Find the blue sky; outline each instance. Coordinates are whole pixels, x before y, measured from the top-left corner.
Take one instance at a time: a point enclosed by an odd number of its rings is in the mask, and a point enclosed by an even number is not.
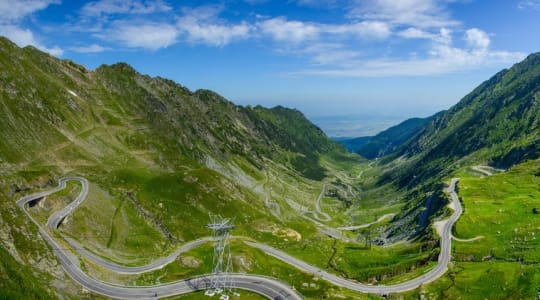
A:
[[[143,73],[170,78],[193,90],[201,88],[212,89],[238,104],[271,106],[279,104],[299,109],[333,135],[361,135],[360,130],[348,133],[330,132],[327,120],[354,120],[337,126],[355,128],[369,123],[379,129],[394,121],[414,116],[427,116],[455,104],[463,96],[500,69],[509,67],[532,52],[540,51],[540,41],[537,31],[540,26],[540,0],[287,0],[281,1],[247,0],[203,1],[143,0],[99,0],[95,1],[39,0],[0,0],[0,35],[6,36],[21,46],[33,45],[58,57],[71,59],[92,69],[100,65],[124,61]]]

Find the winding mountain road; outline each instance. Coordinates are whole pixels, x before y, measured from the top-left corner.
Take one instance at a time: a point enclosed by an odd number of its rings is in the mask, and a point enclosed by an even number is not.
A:
[[[16,203],[38,228],[41,235],[51,246],[54,252],[67,274],[76,282],[88,290],[108,297],[122,299],[153,299],[178,295],[211,288],[212,278],[224,276],[233,283],[235,287],[257,293],[271,299],[284,299],[299,300],[303,298],[287,285],[273,278],[258,275],[238,274],[206,275],[190,278],[166,284],[150,286],[121,286],[96,280],[83,272],[80,267],[80,262],[76,256],[67,251],[50,235],[48,231],[39,224],[26,209],[26,205],[33,201],[37,201],[66,187],[66,182],[70,180],[79,181],[83,186],[81,193],[72,203],[49,218],[47,225],[51,228],[57,228],[64,218],[84,200],[88,192],[88,181],[80,177],[67,177],[59,180],[59,185],[51,190],[23,197]],[[110,262],[104,263],[104,259],[100,259],[95,262],[106,268],[112,267]],[[195,247],[198,243],[202,243],[205,239],[201,239],[188,244],[183,247]],[[161,263],[171,262],[166,258]],[[156,265],[150,265],[151,269]]]
[[[83,177],[66,177],[59,180],[59,186],[48,191],[23,197],[16,203],[38,227],[40,233],[51,246],[62,265],[71,278],[88,290],[113,298],[126,299],[152,299],[188,293],[209,288],[213,276],[224,276],[233,281],[237,288],[255,292],[271,299],[303,299],[294,290],[285,284],[272,278],[257,275],[239,274],[205,275],[191,278],[166,284],[150,286],[121,286],[103,282],[90,277],[81,270],[78,258],[74,255],[64,250],[50,235],[30,214],[26,209],[26,204],[44,197],[65,188],[67,180],[75,180],[80,182],[83,186],[81,193],[72,203],[49,218],[47,225],[51,228],[57,228],[64,218],[83,201],[88,192],[88,182]],[[455,190],[459,179],[453,178],[447,190],[453,201],[448,205],[455,210],[451,217],[444,221],[440,221],[435,224],[441,237],[441,249],[438,260],[438,264],[428,272],[414,279],[394,285],[369,285],[350,281],[310,265],[277,249],[258,243],[245,241],[247,245],[261,250],[301,270],[318,276],[336,285],[364,293],[386,294],[409,291],[417,288],[421,285],[434,281],[443,275],[451,258],[451,229],[461,214],[462,208]],[[71,245],[82,255],[107,268],[120,273],[129,272],[137,273],[144,272],[144,268],[156,269],[171,262],[172,255],[143,267],[134,267],[143,269],[126,270],[125,267],[119,266],[88,253],[76,242],[68,240]],[[182,249],[191,249],[206,241],[207,237],[187,244],[175,252],[179,255]]]
[[[64,236],[63,237],[80,255],[96,264],[106,268],[111,271],[122,274],[139,274],[160,269],[176,260],[181,254],[212,240],[210,237],[203,238],[193,241],[187,243],[166,257],[154,261],[148,264],[140,266],[134,266],[132,267],[120,265],[105,259],[94,254],[87,250],[76,241],[68,237]]]
[[[437,265],[432,269],[426,273],[414,279],[401,283],[393,285],[368,285],[350,281],[320,269],[320,268],[310,265],[279,250],[263,244],[251,242],[244,242],[251,246],[259,249],[301,270],[318,276],[336,285],[360,292],[380,294],[386,294],[409,291],[418,288],[420,285],[429,283],[441,277],[447,270],[447,266],[451,258],[451,239],[452,241],[451,229],[459,217],[462,213],[462,208],[457,194],[455,191],[456,185],[459,180],[458,178],[453,178],[447,191],[450,195],[452,199],[451,206],[455,211],[450,218],[444,221],[439,221],[440,228],[442,229],[441,236],[440,252]]]
[[[89,185],[88,181],[84,178],[80,177],[68,177],[60,179],[59,189],[60,190],[66,188],[66,181],[79,181],[82,186],[82,190],[80,194],[76,198],[76,199],[60,210],[59,210],[54,213],[49,217],[47,222],[47,226],[54,229],[58,229],[59,226],[66,217],[84,201],[88,193],[88,189]],[[55,190],[55,192],[59,190]]]
[[[477,165],[471,167],[472,170],[477,172],[486,176],[491,176],[495,174],[496,173],[505,172],[505,170],[503,169],[499,169],[492,167],[484,165]]]
[[[373,222],[367,223],[366,224],[349,226],[339,227],[336,229],[343,230],[348,230],[350,231],[359,229],[366,228],[370,226],[378,223],[388,218],[394,217],[395,215],[394,213],[390,213],[382,216]]]
[[[306,211],[302,213],[303,217],[304,215],[311,214],[315,220],[322,222],[327,222],[331,221],[332,218],[326,213],[322,211],[320,206],[320,202],[326,190],[326,184],[323,184],[323,186],[320,193],[317,198],[315,202],[315,211],[311,210]]]

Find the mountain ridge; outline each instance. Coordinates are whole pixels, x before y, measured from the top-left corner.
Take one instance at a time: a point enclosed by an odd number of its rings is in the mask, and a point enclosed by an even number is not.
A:
[[[5,143],[0,144],[0,258],[0,290],[9,289],[9,298],[87,297],[65,275],[39,234],[13,202],[21,196],[53,185],[56,178],[68,175],[82,175],[91,182],[88,199],[59,229],[62,234],[82,241],[89,251],[115,261],[137,263],[171,252],[179,243],[209,235],[205,227],[209,213],[236,217],[235,235],[277,246],[321,268],[328,269],[347,277],[379,284],[386,277],[411,272],[423,272],[437,256],[438,240],[429,225],[438,217],[448,213],[444,182],[456,173],[469,174],[467,167],[488,162],[495,166],[521,166],[526,170],[534,170],[537,166],[525,162],[539,157],[540,54],[534,54],[512,68],[500,72],[479,86],[455,106],[414,128],[406,126],[408,135],[398,135],[400,143],[383,144],[384,156],[369,163],[333,142],[298,110],[281,107],[240,106],[209,90],[192,91],[171,80],[141,74],[126,63],[103,65],[91,71],[69,60],[60,60],[31,47],[21,48],[0,37],[0,114],[0,137]],[[290,275],[291,271],[243,248],[233,241],[237,253],[233,263],[243,271],[255,270],[284,278],[312,298],[323,298],[343,291],[330,290],[324,282],[318,282],[315,287],[302,285],[312,279],[311,275]],[[153,274],[157,279],[126,279],[103,273],[89,264],[82,265],[97,276],[110,277],[126,285],[156,280],[165,282],[196,275],[207,266],[211,247],[190,253],[191,264],[202,268],[188,267],[181,261],[162,273]],[[46,219],[59,203],[68,202],[78,187],[72,184],[65,192],[28,209],[38,221]],[[375,223],[354,233],[335,232],[336,226],[356,225],[358,220],[364,224]],[[371,241],[380,245],[404,240],[408,243],[371,249]],[[392,219],[379,220],[380,215],[395,215]]]
[[[342,147],[332,142],[300,112],[282,107],[271,108],[238,106],[214,92],[202,89],[193,92],[172,80],[140,74],[126,62],[100,66],[92,71],[71,61],[58,59],[31,47],[20,48],[5,38],[0,39],[0,138],[4,142],[0,144],[0,211],[2,246],[1,256],[7,256],[0,268],[10,274],[0,289],[9,288],[15,298],[51,298],[58,292],[76,298],[82,297],[73,281],[51,286],[50,281],[63,277],[62,270],[39,235],[12,204],[19,195],[47,186],[61,176],[78,174],[92,181],[89,198],[68,222],[61,226],[62,233],[72,237],[85,236],[85,247],[100,256],[141,256],[140,247],[154,250],[155,255],[169,251],[179,242],[194,239],[208,234],[205,228],[209,212],[238,217],[242,222],[236,229],[239,235],[254,236],[261,235],[267,239],[279,239],[278,233],[268,234],[267,227],[289,228],[293,224],[301,224],[302,234],[316,234],[315,224],[306,220],[297,221],[298,212],[283,209],[276,218],[264,198],[271,193],[272,187],[280,188],[284,193],[272,197],[284,207],[291,187],[280,187],[278,183],[285,180],[295,184],[293,199],[311,201],[321,180],[329,176],[320,156],[332,154],[348,155]],[[16,261],[30,267],[36,261],[42,261],[43,267],[31,269],[35,274],[31,280],[18,284],[12,281],[29,275],[27,268],[14,269],[11,257],[20,258]],[[51,203],[36,207],[32,213],[39,215],[51,209]],[[168,232],[172,239],[165,238],[159,230]],[[89,219],[93,226],[86,226]]]
[[[338,141],[342,144],[347,147],[349,151],[357,153],[368,159],[376,159],[390,154],[396,151],[404,144],[415,137],[423,127],[433,120],[438,115],[443,112],[439,112],[430,117],[422,118],[410,118],[403,121],[382,131],[374,136],[368,137],[361,137]]]
[[[400,185],[414,185],[439,173],[447,174],[458,166],[456,162],[470,163],[486,161],[496,167],[509,167],[528,159],[538,158],[539,152],[536,146],[540,110],[538,108],[540,85],[540,53],[534,53],[512,67],[499,72],[481,84],[456,104],[445,112],[437,116],[428,124],[419,131],[417,138],[410,140],[395,152],[386,157],[386,162],[401,157],[407,158],[410,162],[400,167],[396,174],[384,177],[391,180],[397,179]],[[443,165],[455,166],[444,170]],[[528,155],[515,155],[522,152]],[[414,176],[414,180],[409,180]]]

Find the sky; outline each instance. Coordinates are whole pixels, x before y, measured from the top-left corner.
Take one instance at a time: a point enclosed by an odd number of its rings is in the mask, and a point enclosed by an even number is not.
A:
[[[70,59],[92,70],[100,65],[126,61],[142,73],[169,78],[193,90],[209,88],[240,105],[286,106],[299,109],[332,136],[357,136],[375,133],[383,128],[410,117],[425,117],[452,106],[475,87],[503,68],[507,68],[525,58],[529,53],[540,51],[540,39],[537,32],[540,27],[540,0],[232,0],[212,1],[172,0],[0,0],[0,35],[7,37],[20,46],[31,45],[62,59]]]

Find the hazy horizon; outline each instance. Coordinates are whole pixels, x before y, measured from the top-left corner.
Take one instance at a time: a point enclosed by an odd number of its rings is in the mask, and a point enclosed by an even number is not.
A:
[[[330,135],[371,134],[411,117],[424,117],[449,108],[478,85],[500,70],[520,61],[528,54],[540,50],[540,40],[531,38],[528,29],[540,27],[540,0],[483,1],[473,0],[405,0],[401,1],[319,0],[269,1],[263,0],[225,1],[216,2],[208,1],[132,0],[61,1],[57,0],[30,1],[0,2],[0,33],[21,46],[32,45],[57,57],[70,59],[91,69],[103,64],[126,62],[142,73],[171,79],[191,89],[210,89],[241,105],[284,106],[299,109]],[[356,120],[335,122],[341,116],[355,116]]]
[[[344,116],[322,117],[311,117],[307,116],[309,120],[324,131],[330,138],[352,138],[368,136],[373,136],[380,132],[400,123],[408,118],[393,117],[387,116],[383,116],[379,118],[371,118],[368,116],[357,115],[359,116]]]

